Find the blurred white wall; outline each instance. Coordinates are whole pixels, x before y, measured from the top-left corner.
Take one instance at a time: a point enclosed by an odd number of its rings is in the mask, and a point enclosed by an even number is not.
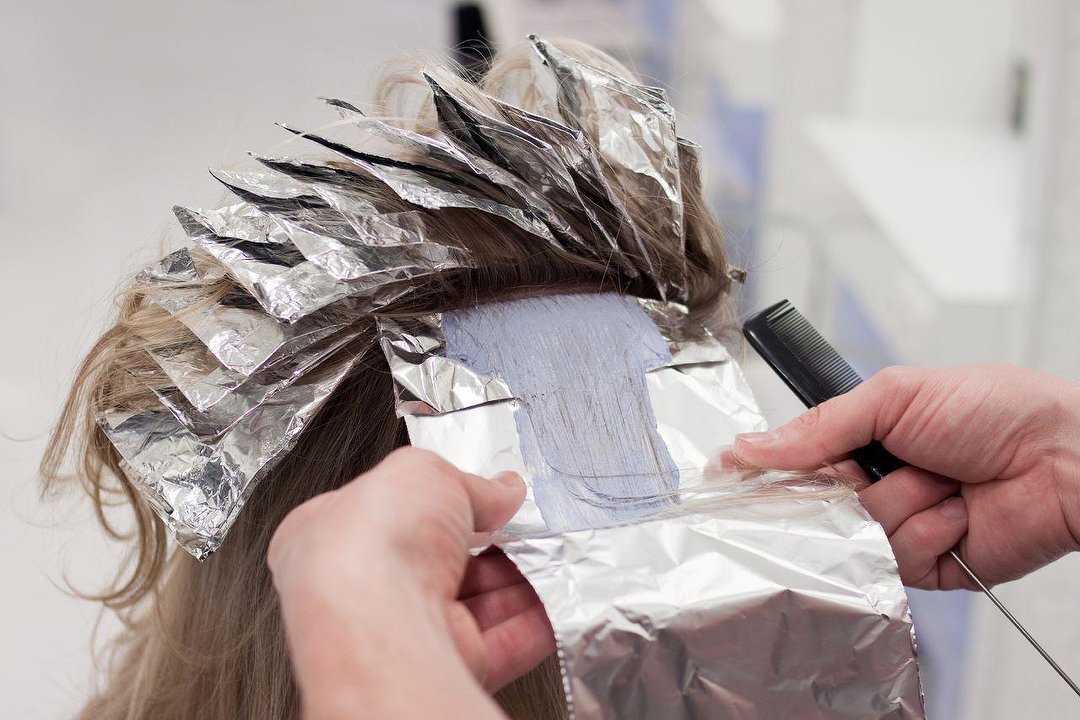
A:
[[[1080,289],[1080,243],[1077,238],[1080,221],[1080,6],[1070,0],[1030,0],[1019,5],[1016,27],[1018,52],[1031,67],[1031,103],[1028,121],[1028,157],[1024,169],[1023,262],[1017,269],[1016,280],[1024,286],[1024,308],[1018,331],[1023,340],[1024,364],[1080,380],[1080,329],[1076,320]],[[1014,718],[1052,718],[1077,717],[1080,701],[995,611],[983,604],[975,618],[971,666],[967,675],[964,720],[1004,720]],[[1080,679],[1080,622],[1075,615],[1076,598],[1080,593],[1080,555],[1074,554],[1028,577],[999,588],[999,594],[1074,679]]]
[[[892,123],[949,121],[1004,126],[1007,115],[1009,89],[1006,81],[1013,42],[1013,0],[906,0],[900,3],[889,0],[860,0],[854,11],[851,113],[860,117]]]

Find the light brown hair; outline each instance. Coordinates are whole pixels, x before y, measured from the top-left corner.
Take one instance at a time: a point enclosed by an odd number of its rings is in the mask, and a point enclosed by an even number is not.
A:
[[[130,548],[127,561],[115,582],[96,598],[121,616],[125,628],[110,646],[107,681],[80,713],[87,720],[139,720],[179,718],[283,720],[298,717],[300,707],[289,664],[277,600],[265,562],[268,543],[279,522],[292,508],[361,474],[409,439],[395,412],[392,383],[381,350],[371,345],[290,451],[259,485],[219,552],[202,564],[174,546],[162,523],[121,472],[120,456],[94,422],[99,413],[113,408],[142,409],[157,402],[144,381],[155,374],[162,385],[169,384],[146,351],[194,340],[179,321],[149,301],[146,288],[134,282],[119,295],[117,320],[83,360],[41,466],[45,489],[77,482],[91,498],[104,531]],[[553,291],[615,291],[647,295],[655,292],[633,279],[613,275],[605,264],[539,244],[511,224],[468,210],[444,210],[432,216],[445,239],[470,251],[479,269],[449,271],[424,281],[405,301],[385,310],[388,315],[444,311],[491,299]],[[689,307],[694,318],[719,331],[729,327],[726,300],[731,285],[719,227],[707,210],[696,174],[683,179]],[[532,49],[526,46],[499,53],[480,89],[441,68],[423,67],[446,87],[484,111],[511,123],[488,93],[540,114],[528,56]],[[417,103],[415,90],[427,88],[415,65],[386,73],[376,94],[375,114],[390,123],[436,135],[431,99]],[[556,718],[565,712],[557,666],[553,658],[499,696],[511,717]],[[673,246],[650,216],[650,199],[623,195],[620,199],[647,240],[661,249]],[[634,82],[632,74],[609,57],[583,44],[566,41],[554,43],[565,53]],[[134,521],[129,532],[110,523],[103,508],[118,501],[129,506]],[[227,279],[191,285],[191,293],[215,292],[209,303],[229,292],[233,283]],[[657,252],[664,262],[682,263],[683,257]],[[214,259],[197,254],[197,262],[210,267]],[[611,183],[619,193],[618,176],[610,175]],[[371,317],[358,317],[355,322],[371,324]]]

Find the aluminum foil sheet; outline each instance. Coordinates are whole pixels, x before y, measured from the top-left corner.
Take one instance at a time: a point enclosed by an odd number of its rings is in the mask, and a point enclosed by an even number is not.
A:
[[[537,591],[555,627],[572,719],[581,720],[709,719],[892,720],[924,718],[909,610],[884,531],[867,516],[854,495],[824,500],[799,497],[813,493],[792,489],[789,497],[734,504],[710,512],[610,528],[585,530],[509,542],[502,546]]]
[[[228,428],[216,440],[203,441],[166,409],[105,413],[98,423],[125,460],[127,474],[170,528],[181,546],[201,560],[217,549],[265,470],[291,447],[306,424],[357,360],[357,356],[346,351],[325,366],[274,394]]]
[[[492,199],[502,194],[497,190],[480,191],[466,176],[460,179],[449,178],[437,167],[433,168],[419,163],[405,163],[389,158],[375,156],[357,151],[344,144],[313,133],[305,133],[304,137],[329,149],[351,164],[356,171],[363,173],[384,184],[403,201],[431,210],[458,208],[475,210],[499,217],[540,238],[556,242],[547,225],[535,218],[531,209]],[[475,177],[488,181],[496,177],[509,182],[509,176],[492,171],[488,165],[472,157],[470,172],[476,173]],[[435,141],[427,141],[425,152],[434,153],[445,146]],[[520,189],[522,184],[518,181],[507,185],[505,189]],[[406,131],[396,131],[404,136]],[[383,123],[373,122],[377,127]]]
[[[556,82],[546,87],[557,88],[557,95],[548,102],[558,107],[560,115],[566,122],[599,139],[598,151],[602,160],[617,171],[619,182],[628,197],[647,199],[651,217],[662,218],[663,235],[681,241],[684,237],[678,138],[675,127],[675,114],[662,89],[635,85],[602,70],[578,62],[542,39],[532,37],[541,64],[554,74]],[[659,288],[664,298],[677,299],[685,293],[684,273],[670,274],[657,270],[663,265],[654,261],[653,254],[643,243],[637,247],[649,268],[650,274],[660,280]],[[545,85],[539,85],[537,90],[544,91]]]
[[[645,402],[651,409],[659,437],[679,476],[677,490],[652,513],[586,527],[553,530],[539,500],[536,463],[523,448],[522,414],[530,412],[512,383],[497,373],[479,372],[477,363],[447,356],[446,316],[380,321],[380,336],[397,388],[399,414],[405,417],[412,444],[437,452],[467,471],[487,476],[508,468],[523,474],[529,489],[524,506],[495,540],[537,589],[555,629],[571,717],[577,720],[651,718],[707,720],[737,718],[923,718],[912,621],[886,536],[849,491],[826,491],[779,476],[749,480],[715,477],[708,464],[737,433],[766,427],[741,371],[724,346],[674,303],[642,300],[637,303],[667,344],[668,358],[645,371],[645,397],[621,399],[621,403]],[[613,367],[595,367],[592,374],[598,387],[613,381]],[[597,478],[581,477],[583,488]]]
[[[406,420],[412,445],[438,452],[459,467],[486,477],[502,470],[515,470],[528,479],[530,472],[522,456],[518,429],[521,404],[501,378],[479,374],[465,365],[445,357],[440,315],[404,322],[379,317],[380,339],[395,381],[398,413]],[[741,432],[765,429],[765,424],[739,367],[722,344],[702,327],[688,322],[686,309],[679,304],[638,300],[669,345],[672,362],[648,369],[646,383],[658,430],[687,488],[702,479],[705,466]],[[510,534],[529,535],[548,531],[530,487],[525,503],[505,529]],[[696,340],[690,341],[690,328],[696,328]]]
[[[148,386],[174,417],[202,441],[216,441],[225,433],[250,414],[260,409],[277,393],[290,386],[319,363],[355,340],[361,333],[357,329],[350,333],[333,337],[291,357],[287,360],[250,377],[227,393],[217,402],[207,408],[201,409],[192,404],[179,388],[162,388],[155,385],[153,378],[146,378]]]

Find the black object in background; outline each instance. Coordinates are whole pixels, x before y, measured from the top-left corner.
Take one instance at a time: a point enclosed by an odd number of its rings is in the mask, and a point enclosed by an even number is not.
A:
[[[455,41],[452,49],[454,62],[459,66],[464,77],[472,82],[478,82],[489,69],[494,52],[487,29],[482,8],[476,3],[460,3],[453,8],[454,33]]]

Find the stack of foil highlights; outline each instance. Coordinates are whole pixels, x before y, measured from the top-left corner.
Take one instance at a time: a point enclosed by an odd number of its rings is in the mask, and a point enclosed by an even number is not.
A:
[[[294,158],[255,156],[246,169],[213,171],[236,200],[215,210],[176,208],[175,213],[192,243],[144,271],[138,280],[147,299],[190,329],[188,341],[151,351],[153,365],[131,369],[161,401],[156,407],[119,407],[101,415],[99,424],[123,457],[126,472],[188,551],[201,560],[217,549],[257,483],[282,456],[373,339],[372,316],[447,274],[497,266],[497,258],[478,259],[440,234],[440,212],[475,212],[535,243],[522,254],[554,253],[592,260],[608,274],[634,279],[647,295],[678,301],[686,294],[685,258],[697,240],[685,237],[680,189],[687,172],[697,174],[696,147],[675,135],[674,114],[660,90],[634,85],[578,61],[533,37],[535,89],[543,117],[489,97],[486,113],[427,75],[437,131],[423,134],[367,117],[345,100],[328,101],[344,118],[314,132],[294,132],[305,149]],[[668,242],[647,242],[618,197],[645,197]],[[606,178],[616,178],[622,193],[615,193]]]
[[[600,294],[544,296],[496,302],[425,318],[380,322],[380,333],[412,444],[444,455],[466,471],[487,476],[507,468],[521,473],[529,489],[525,504],[493,541],[519,568],[542,600],[556,636],[569,716],[577,720],[883,719],[910,720],[924,718],[912,620],[887,538],[849,489],[773,472],[750,476],[710,467],[710,462],[738,433],[766,427],[738,365],[719,342],[675,304]]]

